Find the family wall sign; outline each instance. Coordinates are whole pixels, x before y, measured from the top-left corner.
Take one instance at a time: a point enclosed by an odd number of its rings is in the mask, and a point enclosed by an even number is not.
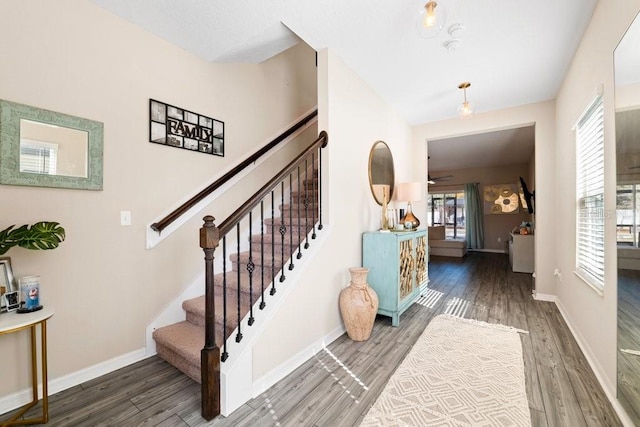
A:
[[[149,99],[150,117],[150,142],[218,156],[224,156],[224,122],[181,108],[155,100]]]

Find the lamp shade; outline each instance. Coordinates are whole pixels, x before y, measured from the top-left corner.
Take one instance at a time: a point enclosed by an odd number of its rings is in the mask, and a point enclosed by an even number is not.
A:
[[[422,184],[419,182],[413,182],[409,183],[402,183],[398,184],[396,190],[397,200],[407,202],[418,201],[422,200]]]

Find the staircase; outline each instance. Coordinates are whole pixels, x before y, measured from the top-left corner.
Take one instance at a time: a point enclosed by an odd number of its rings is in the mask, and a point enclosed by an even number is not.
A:
[[[253,323],[251,309],[260,310],[268,306],[269,294],[280,286],[288,271],[302,255],[303,248],[307,246],[308,234],[312,231],[315,239],[315,224],[318,220],[318,190],[317,170],[299,185],[293,185],[294,191],[284,199],[291,202],[279,206],[280,217],[264,218],[262,229],[250,237],[251,250],[238,253],[227,254],[227,265],[231,262],[232,270],[215,274],[214,279],[215,311],[215,341],[222,350],[222,362],[227,356],[224,345],[226,339],[242,340],[242,335],[238,332],[234,334],[238,327],[238,319],[246,319],[241,322],[243,335],[247,333],[247,326]],[[182,306],[186,313],[185,320],[171,325],[159,328],[153,333],[158,355],[197,382],[201,382],[201,351],[205,344],[205,295],[182,302]],[[216,257],[222,257],[222,242],[216,252]],[[272,281],[275,281],[275,289],[271,288]]]

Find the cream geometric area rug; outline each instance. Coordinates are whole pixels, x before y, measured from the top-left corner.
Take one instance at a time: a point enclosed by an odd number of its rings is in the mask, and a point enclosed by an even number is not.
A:
[[[432,320],[391,378],[380,395],[363,420],[362,426],[531,426],[525,383],[524,367],[519,332],[524,332],[508,326],[493,324],[446,315],[439,315]]]

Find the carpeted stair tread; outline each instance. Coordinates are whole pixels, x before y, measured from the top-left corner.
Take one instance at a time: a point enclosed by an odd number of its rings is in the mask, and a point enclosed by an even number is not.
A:
[[[287,217],[281,218],[279,217],[274,219],[268,218],[264,220],[265,228],[265,234],[272,233],[276,235],[280,234],[279,228],[281,224],[285,225],[287,235],[289,232],[289,225],[291,224],[294,230],[294,234],[298,232],[298,224],[301,228],[299,234],[305,234],[305,227],[307,227],[309,231],[315,222],[317,222],[318,218],[299,218],[295,217],[291,218]]]
[[[238,265],[234,263],[233,270],[226,272],[226,279],[222,273],[214,275],[214,284],[216,291],[216,296],[219,295],[218,290],[221,290],[225,281],[226,281],[227,290],[235,292],[238,286]],[[270,264],[263,269],[257,266],[253,272],[252,291],[254,295],[259,292],[262,282],[262,274],[264,271],[264,283],[265,289],[270,283],[272,278],[271,275],[271,268]],[[240,264],[240,287],[243,292],[248,293],[250,292],[250,276],[246,269],[246,265]],[[278,273],[281,267],[277,265],[274,268],[274,274]]]
[[[296,248],[302,240],[306,239],[307,234],[303,233],[300,236],[296,233],[293,234],[293,240],[288,232],[284,234],[284,240],[277,230],[275,234],[267,233],[263,235],[258,234],[254,234],[251,238],[252,246],[258,249],[261,245],[261,239],[263,239],[265,248],[269,248],[268,252],[271,252],[270,245],[273,244],[277,247],[279,247],[284,243],[285,246],[291,246],[292,240]]]
[[[187,320],[199,326],[204,326],[205,314],[205,295],[193,298],[184,301],[182,306],[187,314]],[[237,325],[237,292],[227,292],[227,333],[229,334]],[[259,288],[252,300],[248,293],[241,292],[241,313],[242,319],[249,311],[250,307],[258,301],[260,297]],[[222,325],[223,319],[223,300],[222,295],[216,292],[215,303],[215,318],[217,324]]]
[[[204,346],[205,331],[203,326],[199,326],[189,322],[184,321],[156,329],[153,333],[153,337],[157,344],[164,346],[184,359],[190,364],[195,364],[200,365],[200,352]]]

